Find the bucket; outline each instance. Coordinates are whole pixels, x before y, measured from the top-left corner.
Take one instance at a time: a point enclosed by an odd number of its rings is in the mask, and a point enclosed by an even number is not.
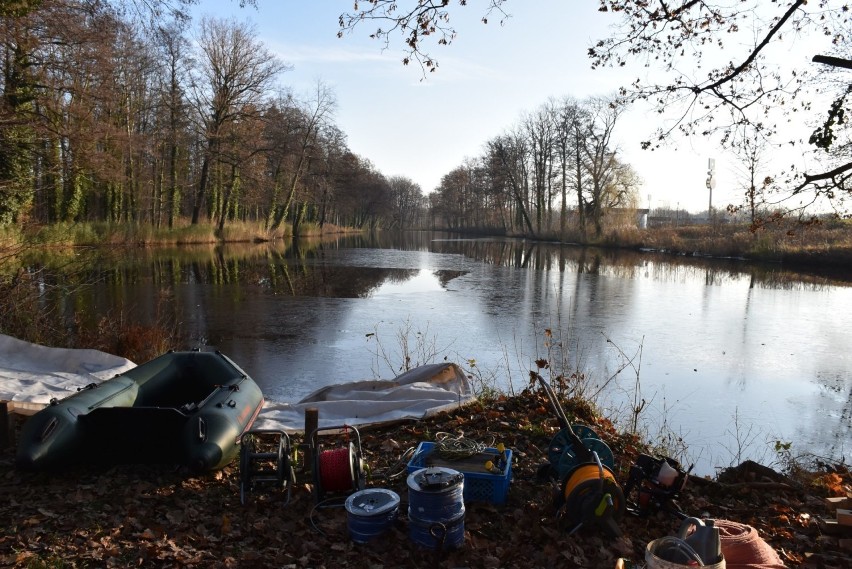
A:
[[[698,563],[689,564],[689,560],[698,558],[698,554],[682,539],[672,536],[668,536],[648,542],[645,552],[646,569],[681,569],[698,566]],[[726,569],[724,557],[718,563],[702,565],[708,569]]]
[[[409,491],[409,537],[415,543],[430,549],[457,549],[464,544],[464,519],[465,509],[463,499],[464,475],[457,471],[442,467],[431,467],[418,470],[408,476],[407,483]]]
[[[385,489],[367,489],[350,494],[345,503],[349,533],[352,540],[357,543],[365,543],[382,534],[393,525],[398,516],[400,498],[395,492]]]

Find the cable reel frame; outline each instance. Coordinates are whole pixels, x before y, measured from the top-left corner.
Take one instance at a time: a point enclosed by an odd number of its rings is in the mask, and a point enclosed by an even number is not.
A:
[[[243,434],[240,440],[240,450],[239,459],[240,475],[239,484],[241,504],[246,505],[249,499],[249,495],[263,486],[272,487],[278,489],[286,489],[286,495],[285,506],[290,500],[292,487],[295,482],[295,476],[290,457],[291,448],[289,436],[283,430],[267,429],[254,429]]]
[[[685,471],[676,459],[665,456],[654,456],[642,453],[637,458],[630,470],[628,480],[624,487],[624,494],[627,499],[627,512],[642,517],[660,511],[670,513],[679,519],[684,519],[688,516],[681,511],[677,502],[695,465],[690,465]],[[676,474],[670,485],[665,485],[660,482],[659,476],[665,462]],[[632,497],[635,492],[635,501]]]
[[[598,526],[614,538],[623,534],[617,524],[627,508],[624,494],[616,479],[614,472],[614,458],[611,449],[586,425],[577,425],[577,432],[570,424],[554,391],[547,381],[539,374],[535,374],[546,393],[553,409],[562,428],[552,440],[548,449],[550,465],[560,483],[560,492],[557,496],[557,519],[566,519],[571,526],[570,536],[583,526],[593,524]]]
[[[566,521],[571,529],[568,535],[572,535],[584,525],[595,525],[600,527],[611,537],[620,537],[622,533],[617,523],[626,510],[626,502],[624,494],[616,479],[614,471],[603,464],[597,454],[593,453],[594,462],[579,464],[567,474],[561,484],[561,490],[557,504],[557,518]]]

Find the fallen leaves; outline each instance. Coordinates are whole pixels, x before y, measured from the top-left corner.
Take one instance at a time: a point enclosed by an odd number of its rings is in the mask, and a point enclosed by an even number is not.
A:
[[[401,497],[400,518],[380,539],[363,546],[350,541],[344,507],[317,508],[310,478],[293,485],[290,503],[280,490],[254,492],[245,506],[240,503],[238,464],[201,476],[146,465],[117,466],[108,470],[80,468],[57,476],[16,472],[12,466],[13,451],[0,452],[0,565],[18,567],[58,566],[222,568],[281,567],[296,569],[311,567],[464,567],[489,569],[566,566],[610,569],[619,556],[641,562],[648,541],[676,532],[680,520],[661,514],[642,518],[627,516],[620,523],[624,537],[609,539],[593,529],[584,529],[572,536],[555,519],[553,504],[555,484],[537,479],[537,468],[547,460],[546,449],[559,427],[545,400],[534,392],[499,401],[492,407],[476,404],[458,412],[421,421],[361,432],[363,450],[372,474],[368,486],[394,489]],[[404,517],[407,500],[406,472],[398,473],[403,452],[440,432],[460,432],[478,441],[500,440],[514,451],[513,476],[506,506],[478,503],[466,504],[464,548],[439,556],[412,543]],[[709,482],[688,484],[680,504],[685,512],[752,524],[791,566],[847,567],[849,552],[840,547],[838,537],[822,535],[816,522],[826,515],[824,493],[852,482],[848,472],[840,470],[819,478],[806,491],[789,485],[772,489],[749,486],[761,481],[752,477],[734,479],[740,486]],[[641,447],[635,438],[617,433],[611,423],[582,415],[581,421],[594,426],[615,452],[621,476]]]

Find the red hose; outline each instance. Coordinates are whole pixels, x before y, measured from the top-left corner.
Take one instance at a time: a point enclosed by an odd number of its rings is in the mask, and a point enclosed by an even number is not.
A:
[[[715,527],[719,528],[722,552],[728,569],[781,569],[785,567],[777,552],[765,541],[760,537],[756,529],[748,525],[726,520],[715,520]]]
[[[336,449],[322,452],[319,456],[319,477],[322,490],[330,492],[343,492],[351,490],[353,486],[352,466],[350,449],[346,447],[342,447]]]

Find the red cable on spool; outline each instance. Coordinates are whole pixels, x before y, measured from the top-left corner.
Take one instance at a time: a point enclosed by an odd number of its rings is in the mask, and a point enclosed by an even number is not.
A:
[[[351,449],[348,447],[343,447],[328,451],[323,451],[319,457],[319,471],[320,483],[323,490],[329,492],[343,492],[351,490],[353,486],[353,481],[351,455]]]

